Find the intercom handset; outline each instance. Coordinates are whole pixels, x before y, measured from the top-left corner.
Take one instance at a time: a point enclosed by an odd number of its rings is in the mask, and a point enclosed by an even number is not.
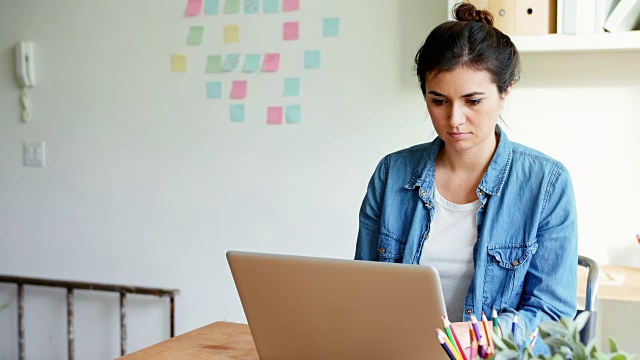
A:
[[[22,89],[21,99],[22,111],[22,121],[27,122],[29,118],[29,101],[26,89],[34,87],[36,84],[35,69],[35,46],[33,42],[28,41],[19,42],[15,47],[16,75],[18,82]]]

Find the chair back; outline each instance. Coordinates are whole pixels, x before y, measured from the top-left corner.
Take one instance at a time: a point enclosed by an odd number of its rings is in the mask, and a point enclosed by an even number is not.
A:
[[[599,265],[593,259],[583,256],[579,256],[578,261],[578,266],[582,266],[587,268],[588,272],[586,284],[585,299],[585,308],[581,310],[578,310],[578,314],[587,311],[591,313],[587,322],[581,331],[580,336],[582,344],[586,344],[595,337],[597,329],[597,314],[598,292],[598,282],[600,271]]]

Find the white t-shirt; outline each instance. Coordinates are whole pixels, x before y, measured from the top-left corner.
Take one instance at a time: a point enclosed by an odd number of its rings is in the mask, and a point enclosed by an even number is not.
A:
[[[434,187],[435,193],[435,213],[430,228],[429,236],[424,245],[419,264],[434,266],[439,272],[448,317],[451,322],[462,322],[464,307],[464,301],[474,274],[473,253],[473,247],[477,240],[477,220],[476,216],[481,204],[480,200],[461,205],[450,202],[443,198]]]

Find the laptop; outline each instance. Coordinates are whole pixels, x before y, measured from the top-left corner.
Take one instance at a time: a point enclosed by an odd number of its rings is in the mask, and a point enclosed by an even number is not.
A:
[[[227,258],[260,360],[283,359],[330,359],[407,360],[411,359],[448,360],[447,356],[437,340],[435,328],[443,328],[441,318],[446,312],[438,273],[433,267],[363,261],[232,251],[228,251]]]

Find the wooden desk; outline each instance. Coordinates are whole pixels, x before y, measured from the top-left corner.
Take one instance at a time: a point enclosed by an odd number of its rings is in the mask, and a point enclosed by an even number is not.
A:
[[[614,300],[623,301],[640,302],[640,268],[605,265],[600,266],[600,284],[598,288],[598,300]],[[586,287],[586,279],[587,273],[586,269],[581,268],[578,274],[578,296],[584,298]],[[615,273],[624,274],[624,281],[619,285],[605,285],[608,278],[607,272],[610,274]]]
[[[216,322],[175,337],[151,346],[120,358],[124,360],[140,360],[144,359],[165,360],[180,360],[185,359],[198,360],[202,359],[213,360],[259,360],[256,349],[251,336],[248,325],[228,322]]]

